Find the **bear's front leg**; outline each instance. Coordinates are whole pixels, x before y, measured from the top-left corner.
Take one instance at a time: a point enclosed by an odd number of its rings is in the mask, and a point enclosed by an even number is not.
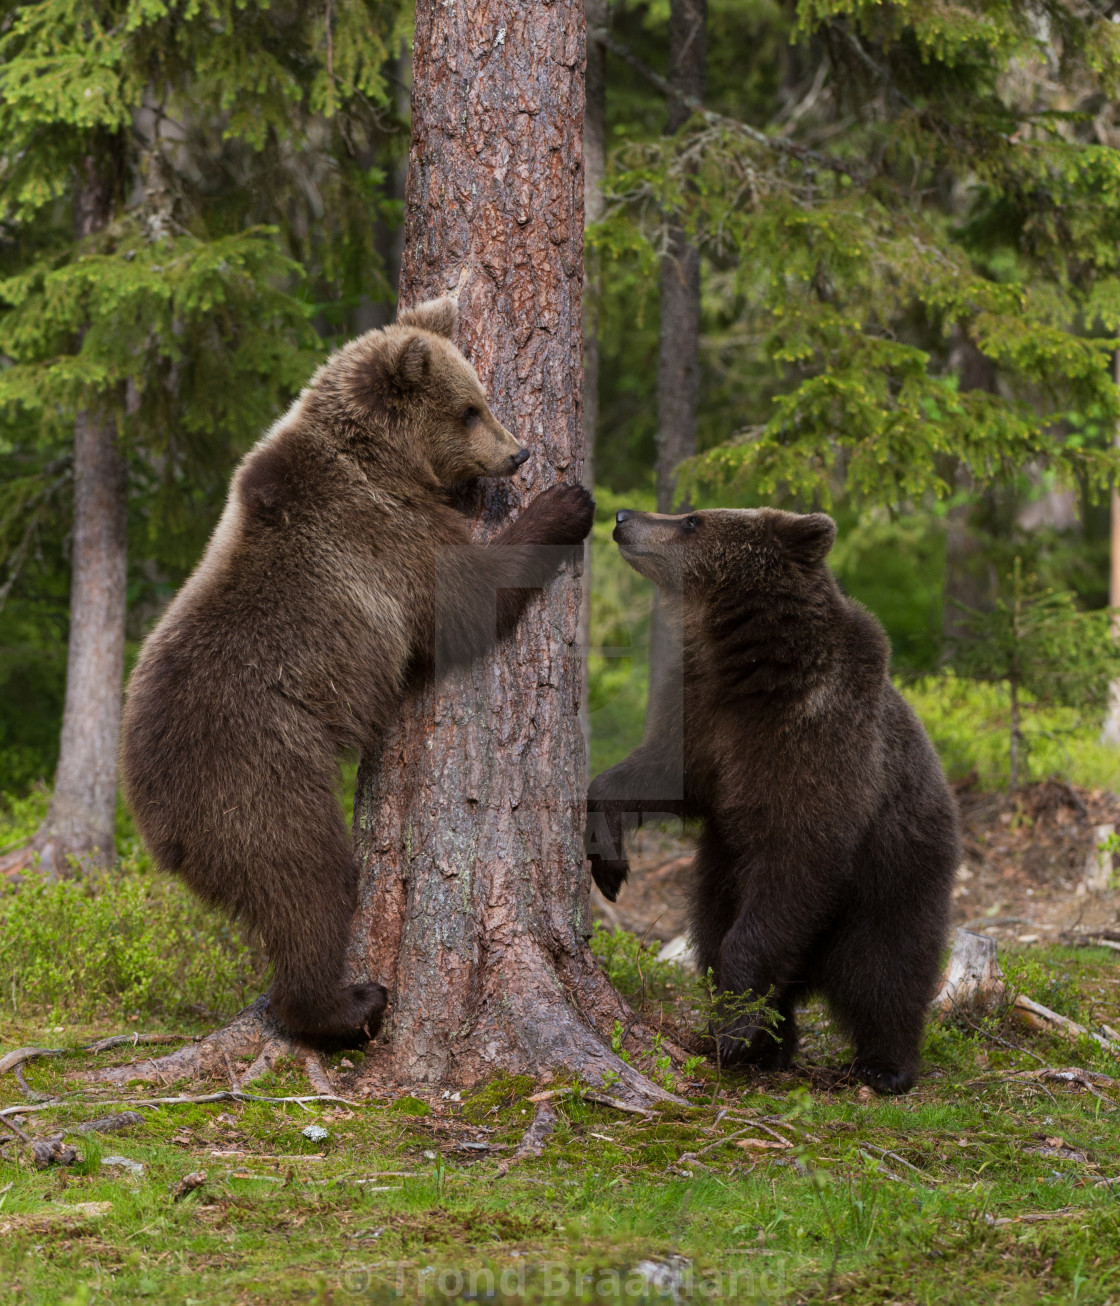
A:
[[[644,744],[621,763],[597,776],[588,791],[585,846],[594,881],[608,900],[615,901],[620,888],[628,877],[630,866],[624,850],[625,826],[635,824],[644,815],[683,816],[682,780],[679,764],[675,772],[660,749]]]
[[[812,888],[814,882],[779,865],[767,865],[741,859],[732,859],[718,868],[719,879],[737,889],[737,912],[721,938],[712,971],[721,994],[712,1022],[712,1034],[718,1039],[721,1062],[728,1065],[749,1064],[768,1069],[782,1068],[790,1063],[797,1047],[795,1012],[797,995],[804,990],[812,948],[827,923],[831,906],[827,898]],[[775,1025],[760,1013],[741,1009],[757,999],[765,999],[769,1009],[777,1012],[780,1019]]]

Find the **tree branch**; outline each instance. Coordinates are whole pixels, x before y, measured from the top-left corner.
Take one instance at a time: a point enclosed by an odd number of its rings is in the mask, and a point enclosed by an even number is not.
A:
[[[785,136],[772,136],[742,121],[708,109],[699,98],[681,91],[676,88],[605,29],[596,28],[588,31],[588,37],[624,61],[666,97],[674,99],[702,117],[709,126],[720,127],[745,137],[757,145],[806,165],[813,165],[849,177],[857,176],[852,169],[839,161],[812,150]]]

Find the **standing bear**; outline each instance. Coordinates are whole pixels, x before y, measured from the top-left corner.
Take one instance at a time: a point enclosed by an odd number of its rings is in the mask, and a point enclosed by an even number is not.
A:
[[[593,781],[588,798],[588,851],[595,882],[612,901],[629,872],[621,844],[625,818],[663,811],[704,820],[696,866],[690,928],[701,973],[711,969],[721,992],[770,996],[782,1019],[773,1033],[744,1016],[719,1029],[721,1057],[770,1069],[787,1066],[797,1047],[795,1007],[810,992],[822,993],[857,1050],[852,1071],[880,1092],[903,1092],[911,1086],[947,929],[951,887],[960,856],[956,805],[926,733],[888,677],[889,643],[877,619],[841,591],[825,562],[836,533],[831,517],[760,509],[703,511],[679,516],[620,511],[614,534],[624,560],[657,585],[667,618],[679,636],[680,662],[661,671],[641,747]]]
[[[161,867],[182,877],[198,895],[244,922],[264,943],[274,966],[269,1011],[290,1033],[323,1039],[376,1033],[387,998],[379,983],[344,984],[343,967],[356,900],[357,865],[336,796],[339,751],[369,742],[391,720],[407,687],[438,670],[475,658],[515,624],[534,588],[544,586],[590,531],[594,503],[582,486],[558,484],[534,499],[490,547],[473,544],[466,519],[450,505],[449,489],[467,478],[513,475],[530,455],[491,413],[478,377],[452,341],[456,306],[444,298],[400,313],[395,326],[364,334],[331,357],[288,411],[246,456],[234,476],[226,507],[202,560],[148,638],[130,682],[123,725],[123,785],[142,836]]]

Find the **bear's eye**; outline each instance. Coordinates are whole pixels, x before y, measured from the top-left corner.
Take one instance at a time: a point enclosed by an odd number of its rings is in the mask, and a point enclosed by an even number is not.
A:
[[[688,533],[696,531],[699,524],[698,520],[695,516],[691,516],[684,519],[681,524],[681,529]]]
[[[470,427],[476,424],[480,419],[480,411],[476,408],[472,406],[466,409],[462,416],[462,421],[465,426]]]

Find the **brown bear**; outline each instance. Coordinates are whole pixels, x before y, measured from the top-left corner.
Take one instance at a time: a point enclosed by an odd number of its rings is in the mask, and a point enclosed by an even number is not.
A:
[[[825,514],[800,515],[765,509],[702,511],[676,516],[620,511],[614,535],[624,559],[655,584],[679,639],[680,659],[652,694],[643,743],[626,760],[596,777],[589,792],[588,851],[595,882],[611,901],[629,872],[621,844],[625,820],[651,812],[673,812],[704,821],[694,874],[691,931],[700,971],[711,970],[723,993],[765,995],[783,1018],[772,1033],[744,1016],[720,1027],[722,1058],[773,1069],[788,1065],[797,1047],[794,1007],[807,993],[820,992],[856,1048],[852,1071],[879,1091],[903,1092],[912,1084],[947,929],[951,887],[960,858],[957,808],[927,734],[888,677],[889,644],[877,619],[843,594],[825,561],[835,536],[834,522]]]
[[[578,484],[555,485],[532,501],[490,547],[472,545],[466,518],[451,505],[449,489],[468,478],[513,475],[530,454],[492,415],[476,373],[452,342],[456,306],[444,298],[399,313],[396,325],[363,335],[332,355],[289,410],[244,458],[233,478],[226,507],[202,560],[149,637],[130,680],[122,734],[122,782],[141,834],[160,866],[182,877],[197,894],[244,922],[264,942],[274,967],[269,1011],[291,1033],[327,1040],[377,1032],[387,995],[378,983],[343,984],[344,961],[356,900],[357,865],[336,795],[339,750],[370,741],[390,720],[407,688],[436,669],[473,659],[513,626],[534,588],[544,586],[590,531],[592,497]]]

